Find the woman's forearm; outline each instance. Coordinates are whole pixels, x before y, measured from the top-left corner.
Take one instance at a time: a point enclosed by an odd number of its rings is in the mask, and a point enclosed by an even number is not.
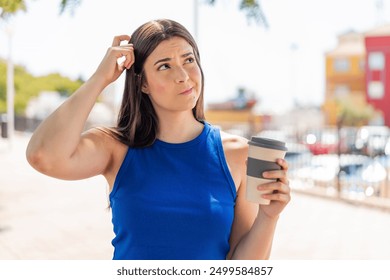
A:
[[[237,246],[232,255],[232,259],[241,259],[239,260],[248,259],[252,260],[259,259],[268,259],[270,256],[275,230],[277,224],[278,218],[270,218],[264,214],[260,210],[258,215],[252,227],[248,233],[241,239]]]

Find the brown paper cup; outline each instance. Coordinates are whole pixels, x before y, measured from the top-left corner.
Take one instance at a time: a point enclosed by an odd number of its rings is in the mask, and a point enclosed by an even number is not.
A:
[[[249,201],[254,203],[268,205],[270,201],[261,197],[261,195],[271,193],[270,191],[260,191],[256,188],[262,184],[275,181],[263,178],[262,173],[269,170],[276,170],[282,168],[276,163],[276,159],[280,158],[284,158],[287,151],[287,149],[284,142],[279,141],[267,138],[252,137],[249,143],[247,169],[247,175],[246,198]]]

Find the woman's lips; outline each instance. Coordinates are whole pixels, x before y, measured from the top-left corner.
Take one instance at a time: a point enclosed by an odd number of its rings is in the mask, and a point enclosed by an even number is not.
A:
[[[180,93],[182,95],[188,95],[192,93],[193,89],[194,88],[190,88]]]

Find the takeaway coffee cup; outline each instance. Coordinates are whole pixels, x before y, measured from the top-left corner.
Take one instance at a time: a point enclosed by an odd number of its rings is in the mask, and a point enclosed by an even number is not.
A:
[[[279,158],[284,158],[287,151],[286,146],[284,142],[272,139],[253,136],[248,143],[249,145],[247,167],[247,181],[246,200],[259,204],[263,204],[267,205],[270,204],[270,200],[262,198],[261,195],[269,193],[273,191],[258,191],[257,186],[274,180],[272,180],[263,178],[262,173],[265,171],[281,169],[281,167],[275,162]]]

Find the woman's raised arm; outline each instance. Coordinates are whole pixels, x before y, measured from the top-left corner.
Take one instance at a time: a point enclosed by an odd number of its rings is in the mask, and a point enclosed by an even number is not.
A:
[[[129,41],[130,37],[126,35],[121,35],[114,38],[112,46],[108,49],[106,54],[94,74],[77,90],[54,112],[42,122],[33,134],[28,145],[26,152],[26,156],[29,163],[37,170],[49,176],[64,179],[82,179],[103,173],[110,160],[110,153],[106,143],[107,140],[103,133],[95,129],[82,133],[88,117],[98,97],[105,87],[117,79],[126,68],[130,68],[134,61],[134,53],[132,44],[120,45],[123,40]],[[118,59],[124,56],[124,61],[118,65]]]

